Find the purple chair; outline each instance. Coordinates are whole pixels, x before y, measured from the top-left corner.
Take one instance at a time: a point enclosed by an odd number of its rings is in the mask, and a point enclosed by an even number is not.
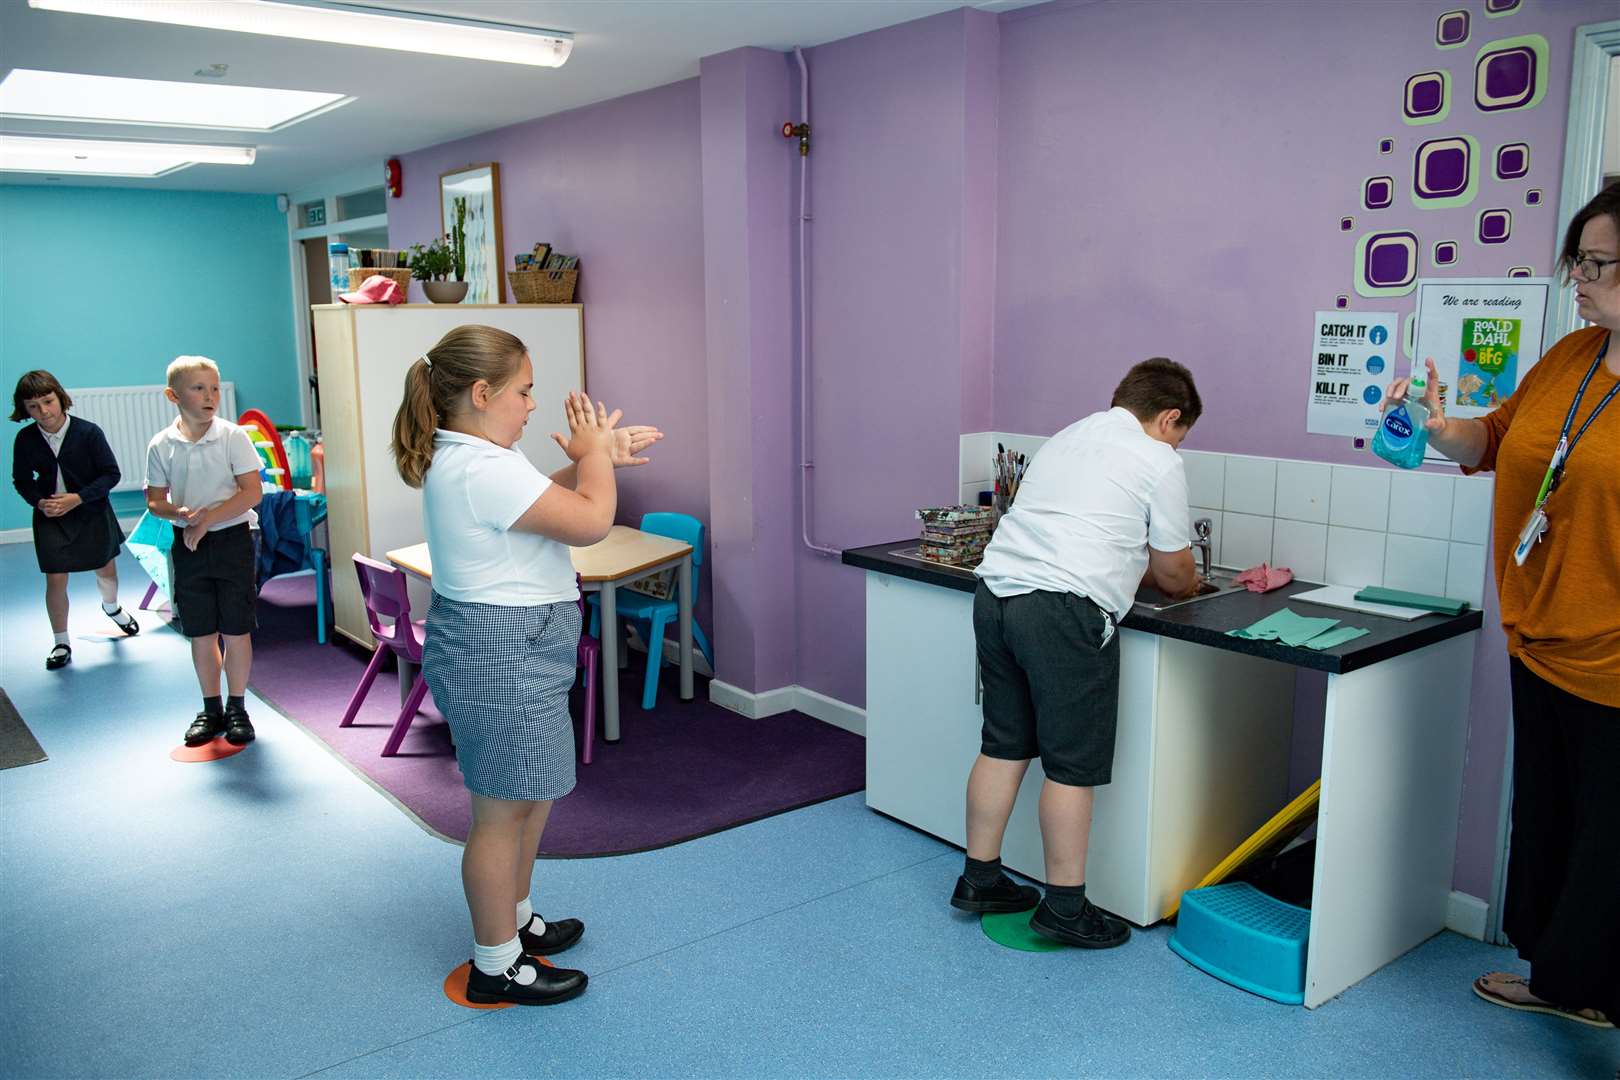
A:
[[[584,711],[582,727],[582,763],[591,764],[596,720],[596,700],[597,682],[600,669],[600,642],[588,633],[582,631],[577,648],[577,666],[584,670]],[[579,602],[583,625],[585,605],[584,595],[581,591]],[[576,574],[576,586],[580,582]]]
[[[366,608],[371,632],[377,640],[375,651],[351,699],[339,727],[350,726],[371,687],[387,653],[393,651],[403,661],[421,667],[426,621],[411,621],[405,573],[396,568],[356,553],[353,558]],[[419,674],[396,720],[391,733],[380,756],[395,756],[418,711],[427,689],[426,679]],[[391,620],[385,627],[383,620]]]

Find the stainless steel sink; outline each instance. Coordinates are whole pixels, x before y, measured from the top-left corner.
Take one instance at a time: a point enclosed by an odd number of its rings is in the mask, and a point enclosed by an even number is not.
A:
[[[1245,586],[1235,581],[1235,574],[1217,570],[1201,579],[1198,591],[1187,597],[1169,597],[1150,585],[1142,585],[1137,592],[1134,606],[1155,611],[1161,611],[1244,590]]]

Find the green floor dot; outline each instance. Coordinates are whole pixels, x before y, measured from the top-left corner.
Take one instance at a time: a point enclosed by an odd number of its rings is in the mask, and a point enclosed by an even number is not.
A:
[[[1065,949],[1064,945],[1038,934],[1029,927],[1030,911],[1016,913],[988,914],[981,916],[981,927],[986,936],[1004,947],[1031,952],[1043,952]]]

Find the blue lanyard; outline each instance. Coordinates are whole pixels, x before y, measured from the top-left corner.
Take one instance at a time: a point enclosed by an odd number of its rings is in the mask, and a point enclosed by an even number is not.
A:
[[[1606,357],[1613,332],[1605,336],[1604,342],[1592,364],[1582,381],[1571,405],[1562,429],[1555,453],[1550,486],[1547,490],[1547,495],[1558,486],[1563,474],[1565,464],[1577,443],[1598,416],[1620,391],[1620,381],[1613,385],[1571,439],[1570,430],[1589,384]]]

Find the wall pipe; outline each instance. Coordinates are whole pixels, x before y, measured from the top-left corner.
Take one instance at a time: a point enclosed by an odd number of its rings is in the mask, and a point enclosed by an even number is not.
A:
[[[812,482],[814,463],[811,450],[810,405],[810,358],[808,332],[809,315],[808,298],[807,224],[810,220],[807,199],[807,153],[801,153],[800,202],[798,220],[799,242],[799,318],[801,461],[802,540],[806,547],[819,554],[839,558],[842,551],[819,544],[813,539],[813,513]],[[793,51],[801,77],[801,124],[809,125],[808,85],[808,71],[801,47],[795,47]]]

